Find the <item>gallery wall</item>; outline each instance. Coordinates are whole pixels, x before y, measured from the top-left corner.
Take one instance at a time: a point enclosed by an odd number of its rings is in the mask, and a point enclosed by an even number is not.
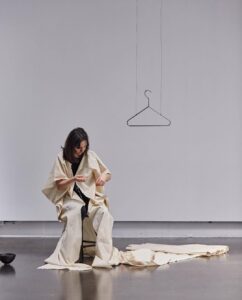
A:
[[[112,180],[106,187],[115,221],[242,221],[242,135],[241,118],[242,46],[241,40],[242,0],[103,0],[81,1],[0,0],[0,136],[1,140],[0,155],[0,220],[56,220],[55,208],[44,196],[41,191],[58,152],[70,130],[76,127],[84,127],[90,136],[91,149],[96,151],[112,172]],[[148,99],[144,95],[144,90],[151,90],[147,94],[154,114],[147,110],[130,121],[134,125],[147,125],[130,127],[126,121],[146,107]],[[168,125],[167,120],[171,121],[170,126],[146,126],[151,125]]]

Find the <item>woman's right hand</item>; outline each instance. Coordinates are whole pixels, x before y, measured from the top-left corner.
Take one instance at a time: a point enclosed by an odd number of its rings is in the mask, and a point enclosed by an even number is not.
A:
[[[68,186],[74,182],[85,182],[87,178],[86,176],[78,175],[75,176],[68,179],[61,179],[56,181],[57,188],[60,189],[66,189]]]
[[[75,181],[80,182],[85,182],[86,181],[86,177],[81,175],[75,175],[74,178]]]

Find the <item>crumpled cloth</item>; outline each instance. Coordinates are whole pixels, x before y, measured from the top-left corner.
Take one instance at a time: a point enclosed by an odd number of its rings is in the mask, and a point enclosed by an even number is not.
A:
[[[142,244],[131,244],[126,247],[127,250],[148,249],[157,252],[171,253],[178,254],[196,254],[208,256],[214,255],[218,255],[223,254],[229,251],[229,247],[224,245],[211,245],[197,244],[175,245],[159,244],[146,243]]]
[[[74,263],[76,264],[63,265],[47,264],[46,264],[42,266],[38,267],[38,269],[55,269],[59,270],[66,269],[73,271],[87,271],[92,269],[93,268],[89,265],[81,263]]]
[[[156,244],[147,243],[143,244],[132,244],[127,246],[126,249],[130,251],[122,252],[121,251],[122,263],[129,264],[135,266],[153,266],[157,265],[159,266],[171,263],[203,256],[207,256],[221,255],[226,253],[229,251],[229,247],[225,245],[209,245],[199,244],[177,245],[172,245]]]
[[[229,247],[225,245],[212,245],[198,244],[176,245],[155,244],[147,243],[142,244],[132,244],[127,246],[126,249],[129,251],[120,251],[116,248],[114,248],[111,259],[107,262],[104,261],[96,256],[93,262],[92,266],[85,264],[81,264],[63,265],[45,264],[37,269],[67,269],[72,270],[83,271],[90,270],[92,267],[97,268],[111,268],[115,265],[124,264],[134,266],[146,267],[151,266],[161,266],[163,265],[186,260],[198,257],[207,257],[225,254],[229,251]]]

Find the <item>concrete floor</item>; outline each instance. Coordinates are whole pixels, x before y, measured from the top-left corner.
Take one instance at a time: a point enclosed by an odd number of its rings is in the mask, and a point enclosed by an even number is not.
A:
[[[98,299],[102,300],[145,299],[151,300],[156,299],[172,300],[176,299],[193,300],[242,300],[242,238],[182,238],[176,239],[172,238],[166,239],[114,239],[115,246],[122,250],[130,243],[150,242],[155,243],[178,244],[198,243],[211,244],[224,244],[230,246],[230,252],[222,256],[207,258],[197,258],[192,260],[176,263],[158,268],[136,268],[122,265],[109,270],[99,269],[83,272],[60,270],[37,270],[37,267],[43,264],[44,260],[52,251],[56,245],[57,239],[17,238],[0,238],[0,253],[7,252],[13,252],[17,254],[15,261],[10,266],[5,266],[0,263],[0,300],[55,300]],[[91,261],[87,259],[87,263]]]

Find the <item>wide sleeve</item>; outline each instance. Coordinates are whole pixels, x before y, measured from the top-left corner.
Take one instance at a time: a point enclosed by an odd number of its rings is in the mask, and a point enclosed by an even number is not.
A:
[[[104,186],[98,185],[95,184],[97,178],[102,174],[110,174],[111,176],[111,172],[110,170],[104,163],[100,158],[94,151],[90,150],[89,149],[88,154],[89,166],[92,171],[94,176],[94,180],[93,184],[95,187],[95,196],[92,200],[92,203],[94,203],[94,205],[97,205],[101,199],[102,202],[104,199],[104,203],[109,209],[109,200],[106,194],[105,193]]]
[[[47,198],[52,202],[55,204],[63,199],[64,195],[68,192],[70,188],[68,186],[65,190],[61,189],[61,190],[57,188],[56,181],[62,179],[68,179],[68,176],[67,171],[64,165],[59,156],[58,156],[53,166],[48,178],[47,182],[43,188],[42,191]]]
[[[111,172],[108,168],[103,162],[100,158],[95,152],[94,155],[95,153],[95,157],[99,166],[101,173],[102,174],[110,174],[111,176]]]

